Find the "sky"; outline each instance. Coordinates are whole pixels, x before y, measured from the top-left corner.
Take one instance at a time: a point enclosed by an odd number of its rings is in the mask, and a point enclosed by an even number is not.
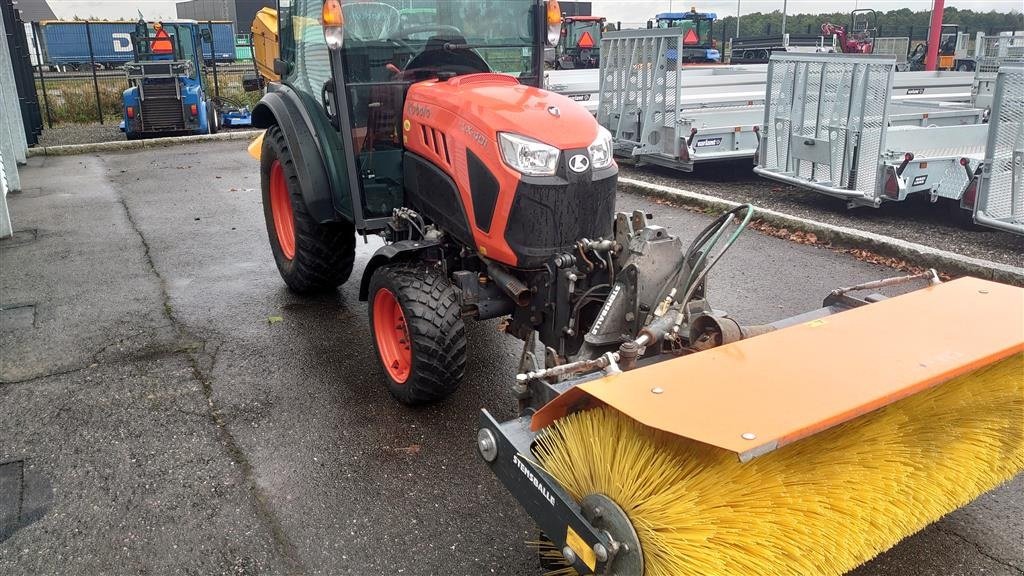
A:
[[[594,14],[607,17],[611,21],[619,21],[625,24],[640,24],[660,12],[669,11],[670,5],[673,11],[689,10],[692,5],[700,11],[717,13],[719,17],[734,16],[737,10],[737,0],[592,0]],[[140,9],[147,19],[175,18],[175,1],[168,0],[49,0],[49,4],[59,19],[70,19],[76,16],[102,18],[134,18]],[[906,7],[915,10],[930,10],[933,0],[786,0],[788,14],[848,11],[857,7],[874,9],[882,12]],[[947,0],[946,5],[963,9],[1009,11],[1021,11],[1024,0]],[[741,13],[778,10],[783,9],[783,0],[740,0]]]

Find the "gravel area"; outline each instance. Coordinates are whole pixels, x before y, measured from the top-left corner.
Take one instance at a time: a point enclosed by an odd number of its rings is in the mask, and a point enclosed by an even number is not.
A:
[[[918,198],[899,203],[887,203],[878,209],[868,208],[847,209],[844,201],[816,193],[782,185],[760,178],[754,174],[749,161],[700,165],[695,172],[689,174],[655,166],[633,167],[620,165],[621,176],[710,195],[738,202],[748,202],[758,206],[837,225],[860,229],[962,254],[1024,268],[1024,237],[977,226],[970,223],[968,213],[959,209],[951,210],[944,203],[930,204],[926,198]]]
[[[50,146],[93,143],[125,140],[124,134],[120,130],[117,123],[107,123],[102,125],[98,124],[65,124],[56,126],[52,128],[45,128],[39,139],[39,146]]]
[[[39,147],[62,145],[83,144],[118,141],[124,141],[125,137],[117,123],[107,123],[102,125],[94,123],[95,124],[65,124],[56,126],[52,128],[45,128],[39,139]],[[239,127],[235,128],[222,126],[220,131],[241,130],[250,130],[250,127]]]

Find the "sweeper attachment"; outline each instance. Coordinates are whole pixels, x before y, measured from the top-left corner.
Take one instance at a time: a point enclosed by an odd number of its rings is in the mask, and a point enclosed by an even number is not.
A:
[[[601,574],[662,576],[764,574],[843,574],[1023,470],[1024,460],[1024,290],[969,277],[940,284],[933,280],[931,286],[889,299],[875,295],[854,299],[851,288],[834,291],[819,310],[751,331],[714,314],[692,324],[680,357],[649,364],[625,362],[621,352],[566,379],[553,378],[550,370],[520,376],[525,401],[521,417],[501,424],[483,410],[477,444],[483,459],[536,522],[544,536],[539,544],[541,563],[555,574]],[[871,289],[912,279],[906,277],[857,287]],[[653,344],[640,333],[641,347]]]

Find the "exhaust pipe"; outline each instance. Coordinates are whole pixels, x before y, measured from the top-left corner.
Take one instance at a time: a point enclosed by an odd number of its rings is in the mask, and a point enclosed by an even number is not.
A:
[[[505,293],[509,295],[518,306],[523,307],[527,306],[530,302],[532,298],[532,294],[527,286],[520,280],[511,274],[501,266],[493,262],[488,262],[487,267],[488,273],[493,280],[498,284]]]

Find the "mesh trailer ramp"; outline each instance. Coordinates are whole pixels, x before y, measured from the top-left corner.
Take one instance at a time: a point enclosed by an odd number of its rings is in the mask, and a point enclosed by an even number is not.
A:
[[[984,122],[986,110],[963,103],[892,101],[895,61],[890,55],[774,55],[769,65],[767,98],[764,110],[762,139],[754,172],[769,179],[847,200],[850,207],[863,206],[878,207],[885,201],[900,201],[915,193],[928,193],[933,201],[943,198],[959,200],[974,171],[983,161],[988,127]],[[907,121],[916,116],[919,122]]]
[[[998,71],[993,95],[992,108],[983,162],[977,169],[961,200],[961,206],[970,207],[973,203],[973,219],[978,224],[1018,234],[1024,234],[1024,63],[1002,65]]]
[[[683,35],[679,29],[633,30],[608,33],[603,39],[597,120],[612,133],[617,155],[630,158],[638,164],[655,164],[689,172],[699,163],[754,157],[759,144],[768,76],[768,69],[742,69],[714,68],[695,73],[670,57],[682,47]],[[894,126],[960,125],[980,122],[981,112],[958,102],[969,98],[972,74],[939,77],[931,73],[906,73],[900,76],[889,96],[894,101],[889,121]],[[774,57],[806,57],[845,58],[841,55],[800,55]]]

